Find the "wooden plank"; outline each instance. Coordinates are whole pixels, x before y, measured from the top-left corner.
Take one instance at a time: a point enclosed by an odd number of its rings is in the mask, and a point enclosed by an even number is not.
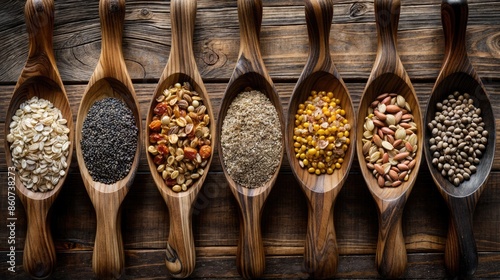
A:
[[[125,260],[126,264],[125,272],[121,279],[170,279],[164,264],[164,250],[126,250]],[[77,253],[59,252],[57,256],[58,263],[52,276],[55,279],[94,279],[91,262],[92,254],[91,250]],[[444,279],[447,275],[444,265],[443,254],[409,254],[407,268],[402,278],[411,279]],[[221,279],[241,279],[236,269],[234,255],[220,257],[198,257],[196,267],[190,279],[198,279],[214,278]],[[340,255],[336,278],[373,279],[379,279],[375,266],[375,255]],[[266,269],[263,277],[267,279],[303,279],[307,277],[302,268],[303,256],[267,256],[266,261]],[[500,253],[480,253],[478,268],[475,274],[476,279],[498,279],[500,275],[498,264],[500,260]],[[17,264],[15,273],[7,272],[6,251],[0,251],[0,278],[16,280],[29,278],[27,274],[23,271],[21,261]],[[16,257],[22,260],[22,252],[17,252]]]
[[[145,124],[146,115],[148,111],[151,97],[157,84],[141,84],[135,83],[134,87],[139,100],[140,112],[144,121],[143,128]],[[486,81],[485,85],[486,89],[490,95],[497,124],[497,135],[500,135],[500,82],[494,82]],[[226,88],[226,83],[207,83],[206,87],[212,103],[214,112],[214,117],[217,119],[222,97]],[[65,85],[75,121],[79,105],[86,85]],[[416,83],[414,85],[420,102],[421,110],[425,110],[433,85],[430,83]],[[277,90],[280,95],[285,115],[287,112],[288,102],[295,83],[276,83]],[[0,112],[6,112],[14,87],[15,86],[0,86]],[[356,111],[365,85],[364,83],[347,83]],[[495,156],[496,159],[493,166],[493,170],[500,170],[500,141],[500,137],[497,137]],[[5,138],[4,129],[0,129],[0,158],[5,158],[4,144]],[[221,171],[219,156],[215,153],[211,168],[212,171]],[[139,170],[145,172],[149,170],[145,156],[145,151],[141,155]],[[76,154],[73,158],[71,171],[78,172]],[[288,160],[287,161],[286,155],[282,167],[282,171],[290,171]],[[7,170],[6,161],[0,161],[0,171]],[[4,122],[5,114],[0,119],[0,127],[4,128]]]
[[[165,247],[168,236],[168,211],[149,173],[139,173],[130,191],[123,204],[122,213],[123,238],[126,249],[160,249]],[[193,228],[196,247],[218,247],[220,252],[238,243],[239,231],[238,208],[222,174],[218,172],[210,172],[193,209]],[[374,254],[376,245],[378,224],[375,205],[362,178],[360,173],[351,173],[337,200],[334,210],[339,251],[342,254]],[[264,208],[262,219],[264,246],[282,248],[274,251],[275,254],[286,255],[297,251],[289,252],[287,248],[303,247],[305,235],[307,212],[306,202],[297,183],[291,173],[285,172],[280,174]],[[422,168],[403,215],[403,228],[408,252],[443,252],[447,229],[447,208],[433,183],[428,170]],[[52,208],[52,232],[58,251],[70,251],[91,250],[95,236],[95,214],[79,174],[70,174],[58,198]],[[479,252],[500,252],[500,213],[497,208],[500,203],[500,172],[492,172],[491,177],[479,201],[474,218],[474,230]],[[16,248],[23,248],[26,226],[25,214],[20,201],[16,199]],[[0,233],[0,240],[7,240],[9,232],[3,229]],[[7,193],[3,190],[0,194],[0,201],[7,201]],[[0,182],[7,182],[7,173],[1,172]],[[0,250],[6,250],[9,245],[5,242],[0,244]]]
[[[124,35],[124,54],[132,79],[143,82],[157,80],[166,64],[170,48],[170,17],[168,1],[135,1],[127,1],[127,12]],[[64,82],[86,82],[94,69],[100,53],[100,34],[97,1],[82,5],[77,0],[56,3],[54,41],[55,57]],[[261,34],[261,47],[264,60],[272,78],[276,80],[298,79],[308,54],[307,32],[302,1],[264,1],[263,24]],[[199,1],[195,31],[194,50],[198,66],[204,81],[228,81],[236,62],[239,45],[239,29],[235,1],[208,1]],[[376,35],[372,1],[348,2],[336,3],[330,42],[333,58],[344,79],[367,79],[375,58],[376,48]],[[435,79],[442,64],[444,43],[440,19],[440,5],[434,1],[423,1],[417,5],[403,0],[399,25],[398,42],[401,59],[412,79]],[[470,1],[467,47],[473,64],[482,78],[489,79],[498,79],[496,68],[500,63],[498,36],[500,32],[500,23],[497,19],[500,14],[500,1],[486,1]],[[25,30],[22,1],[8,1],[0,12],[0,62],[0,83],[14,83],[19,75],[27,55],[27,36]]]

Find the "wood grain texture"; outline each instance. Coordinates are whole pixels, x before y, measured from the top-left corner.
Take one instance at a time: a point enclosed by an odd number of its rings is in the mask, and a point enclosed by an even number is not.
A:
[[[161,259],[163,255],[163,250],[126,250],[126,261],[132,265],[126,269],[127,276],[122,279],[165,279],[165,267]],[[443,265],[443,256],[440,252],[431,254],[408,254],[408,268],[404,276],[407,279],[446,279],[447,275]],[[212,278],[223,279],[241,279],[234,266],[234,255],[216,258],[208,257],[199,257],[200,264],[192,275],[190,279],[208,279]],[[339,267],[337,275],[339,279],[384,279],[379,277],[373,267],[373,255],[341,255],[339,259]],[[58,254],[61,263],[67,270],[55,270],[54,279],[73,279],[78,278],[91,279],[93,275],[89,266],[91,259],[91,252],[86,251],[77,254],[64,252]],[[301,279],[307,277],[301,269],[302,256],[273,256],[268,258],[268,265],[264,275],[265,279]],[[495,268],[500,260],[500,256],[489,253],[480,253],[479,258],[483,266],[478,269],[477,275],[478,279],[494,279],[500,277],[498,273],[491,273]],[[19,272],[14,275],[5,275],[5,269],[1,270],[0,276],[10,276],[10,279],[19,280],[28,278],[20,266]],[[0,251],[1,257],[5,256],[5,251]],[[0,268],[4,268],[3,262]]]
[[[101,20],[102,44],[100,59],[91,77],[83,95],[77,114],[75,142],[76,142],[76,153],[81,176],[89,196],[95,209],[97,220],[92,264],[93,270],[97,277],[103,279],[119,279],[125,269],[125,262],[120,220],[121,210],[121,205],[133,182],[139,162],[140,148],[140,141],[142,133],[140,115],[133,85],[127,71],[122,50],[122,39],[125,11],[125,0],[100,0],[99,5],[99,15]],[[129,107],[132,112],[139,131],[137,147],[132,165],[128,174],[122,179],[112,184],[106,184],[94,181],[89,173],[84,160],[81,145],[83,123],[90,109],[94,103],[108,97],[113,97],[121,100]]]
[[[5,122],[5,132],[3,139],[10,132],[9,124],[21,104],[35,96],[46,99],[53,103],[55,107],[59,108],[64,118],[68,120],[67,125],[70,130],[69,139],[73,139],[74,134],[73,125],[73,118],[67,96],[55,62],[52,45],[54,16],[54,4],[52,0],[30,0],[26,2],[24,10],[29,42],[28,58],[15,87],[7,111]],[[31,277],[40,278],[46,278],[51,274],[56,264],[56,254],[48,220],[50,208],[60,192],[65,180],[69,167],[65,169],[66,175],[61,178],[53,190],[44,193],[32,191],[26,188],[17,175],[15,179],[16,191],[24,206],[27,214],[28,224],[25,243],[23,264],[27,272]],[[4,140],[5,157],[8,166],[13,166],[12,159],[8,142]],[[67,162],[71,163],[71,154],[67,157]],[[68,149],[72,150],[73,141]]]
[[[318,278],[325,278],[332,277],[337,270],[338,256],[338,251],[334,223],[334,216],[333,209],[334,203],[348,175],[354,156],[354,144],[349,146],[341,169],[337,170],[331,175],[320,175],[311,174],[305,169],[300,167],[295,156],[293,135],[295,124],[295,114],[299,105],[307,99],[312,90],[333,92],[336,98],[342,100],[340,105],[347,113],[346,117],[353,127],[355,123],[355,112],[349,92],[333,63],[330,55],[329,38],[333,13],[333,2],[328,0],[324,1],[308,0],[305,3],[305,12],[309,38],[309,57],[293,91],[287,112],[287,123],[285,136],[286,150],[290,166],[308,201],[308,221],[305,246],[304,261],[304,267],[311,277]],[[355,143],[355,134],[351,134],[351,143]]]
[[[238,16],[240,27],[240,49],[237,62],[222,99],[217,126],[217,138],[220,140],[222,124],[230,105],[236,96],[249,88],[259,91],[266,95],[276,109],[281,125],[281,134],[284,135],[284,123],[283,111],[280,100],[273,83],[268,73],[261,55],[259,37],[262,18],[262,0],[238,0]],[[237,262],[238,271],[243,278],[257,278],[262,276],[265,268],[265,256],[261,233],[261,215],[264,204],[278,176],[279,168],[275,170],[271,178],[261,186],[253,189],[247,188],[236,183],[227,172],[222,159],[222,147],[217,145],[222,167],[230,188],[240,207],[240,237],[238,245]],[[281,145],[282,149],[278,167],[283,162],[284,136],[283,135]]]
[[[197,8],[197,0],[182,1],[174,0],[171,3],[172,47],[168,61],[158,83],[150,102],[146,123],[148,124],[152,121],[153,111],[157,103],[156,99],[165,90],[177,83],[189,83],[202,99],[211,121],[209,127],[212,135],[211,146],[214,152],[217,141],[215,135],[215,121],[211,103],[202,79],[198,71],[193,51],[193,37]],[[152,157],[148,152],[147,159],[149,168],[157,187],[165,201],[169,209],[171,225],[166,250],[165,263],[170,274],[178,278],[188,277],[194,270],[196,262],[195,247],[192,230],[192,217],[193,205],[208,173],[213,157],[210,157],[202,175],[186,192],[177,193],[167,186],[158,171]],[[146,151],[149,144],[149,126],[147,126],[144,142]]]
[[[165,243],[171,226],[168,209],[150,173],[146,153],[141,152],[136,178],[122,204],[120,221],[125,252],[125,268],[122,279],[169,278],[165,263]],[[214,278],[240,279],[235,262],[239,237],[239,206],[228,185],[216,150],[208,175],[192,209],[193,238],[196,246],[197,264],[190,277],[199,279]],[[302,266],[308,215],[308,202],[285,157],[275,184],[262,210],[261,230],[266,262],[264,278],[304,278],[308,276]],[[124,59],[136,91],[143,128],[153,95],[172,48],[169,0],[128,0],[123,37]],[[452,279],[445,269],[444,254],[448,229],[449,211],[434,182],[426,164],[422,163],[419,173],[402,215],[402,229],[409,260],[403,278]],[[333,210],[339,255],[336,278],[370,279],[379,278],[375,262],[378,229],[377,208],[362,177],[360,162],[355,158],[344,186],[337,196]],[[68,170],[68,177],[51,209],[48,223],[56,249],[57,263],[51,277],[58,279],[89,279],[95,277],[92,268],[92,254],[95,241],[97,219],[74,157]],[[56,1],[53,44],[55,57],[70,103],[69,111],[77,112],[89,79],[99,61],[102,41],[101,37],[98,1],[67,0]],[[263,0],[262,29],[260,36],[261,54],[269,74],[273,78],[286,117],[291,94],[308,58],[308,39],[303,0]],[[225,0],[198,0],[193,43],[196,64],[203,79],[217,119],[225,89],[237,62],[239,47],[239,32],[237,2]],[[440,1],[431,0],[415,1],[403,0],[398,31],[398,49],[401,60],[413,83],[423,113],[426,108],[436,79],[443,63],[445,42],[441,24]],[[349,89],[353,104],[357,109],[376,56],[377,37],[373,1],[335,1],[330,37],[331,57]],[[470,0],[465,44],[471,61],[490,96],[497,130],[500,124],[500,86],[498,72],[500,61],[500,2],[496,0]],[[473,214],[473,230],[479,256],[477,269],[473,279],[500,279],[500,210],[500,155],[499,140],[495,140],[493,168]],[[28,37],[23,13],[24,1],[3,1],[0,15],[0,126],[5,128],[7,109],[29,50]],[[29,277],[21,263],[28,224],[26,212],[16,198],[16,273],[7,272],[8,242],[0,242],[0,279],[25,279]],[[5,131],[0,128],[0,159],[5,159]],[[7,182],[7,162],[0,160],[0,182]],[[6,188],[0,188],[0,210],[5,211],[7,196]],[[8,240],[9,231],[0,229],[0,240]]]
[[[445,262],[450,274],[462,277],[470,277],[475,273],[478,263],[477,248],[473,232],[472,219],[474,210],[488,179],[493,164],[494,156],[496,132],[493,111],[488,95],[479,77],[468,58],[466,44],[466,33],[468,14],[468,5],[466,0],[456,1],[444,0],[441,7],[442,22],[445,38],[445,55],[443,65],[434,87],[426,110],[425,123],[429,122],[435,117],[436,109],[435,104],[441,101],[456,90],[462,93],[469,93],[475,101],[475,105],[481,109],[486,131],[490,132],[488,136],[488,145],[477,172],[471,179],[456,187],[444,177],[440,173],[431,163],[433,157],[428,145],[425,146],[425,154],[427,162],[435,183],[448,206],[450,213],[448,235],[445,252]],[[430,131],[426,128],[425,143],[432,137]]]
[[[359,105],[356,132],[357,136],[363,135],[363,127],[368,108],[378,95],[393,92],[403,96],[410,106],[417,128],[418,146],[423,145],[422,117],[416,93],[400,59],[397,48],[397,35],[401,4],[399,0],[375,0],[375,15],[378,41],[377,54],[374,65]],[[384,277],[391,278],[397,278],[404,273],[407,261],[402,228],[402,211],[416,180],[422,158],[422,151],[418,149],[415,158],[417,163],[408,181],[396,188],[379,188],[376,179],[366,165],[363,153],[357,153],[363,175],[378,207],[379,213],[379,230],[376,260],[379,273]],[[363,144],[360,138],[356,143],[357,151],[362,151]]]

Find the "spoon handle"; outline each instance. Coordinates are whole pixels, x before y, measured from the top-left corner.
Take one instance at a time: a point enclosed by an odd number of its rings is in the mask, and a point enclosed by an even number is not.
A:
[[[48,222],[48,214],[51,202],[43,200],[25,199],[23,202],[25,206],[28,221],[23,260],[23,266],[29,275],[35,278],[47,278],[52,272],[56,262],[56,253],[50,230],[50,225]]]
[[[477,200],[474,195],[466,198],[462,198],[448,197],[447,200],[450,211],[450,216],[448,233],[445,250],[445,263],[450,274],[454,276],[458,275],[469,278],[475,273],[478,263],[478,259],[476,243],[474,238],[473,229],[473,214]]]
[[[333,4],[332,0],[305,0],[305,11],[309,42],[310,52],[304,71],[306,75],[302,74],[301,76],[306,76],[310,73],[323,70],[329,72],[331,72],[333,64],[330,56],[329,43],[330,32],[333,15]]]
[[[194,31],[197,7],[197,0],[172,0],[170,4],[172,32],[172,45],[169,57],[168,65],[169,69],[168,73],[174,73],[181,72],[198,80],[201,80],[194,57],[193,45]]]
[[[338,261],[338,254],[336,237],[334,225],[334,216],[333,205],[335,198],[334,192],[322,193],[317,193],[311,192],[308,196],[308,222],[305,245],[304,262],[306,271],[314,278],[327,278],[332,277],[336,273]]]
[[[397,52],[397,34],[400,11],[400,0],[375,0],[375,15],[378,43],[376,61],[372,72],[377,73],[377,76],[388,72],[400,74],[400,72],[405,72]]]
[[[18,85],[28,78],[35,76],[45,76],[50,78],[58,84],[62,88],[62,83],[55,61],[53,50],[53,36],[54,14],[54,4],[53,0],[27,0],[25,7],[25,17],[29,41],[28,59],[22,74],[18,82]]]
[[[175,197],[169,196],[165,197],[169,212],[170,228],[166,251],[166,256],[165,260],[167,269],[173,277],[180,278],[188,277],[194,270],[196,262],[196,256],[192,225],[192,204],[194,200],[192,194],[179,197]]]
[[[406,196],[404,195],[395,201],[382,201],[382,207],[380,205],[378,241],[376,255],[376,261],[378,270],[381,276],[385,278],[398,278],[404,273],[407,263],[407,256],[405,244],[402,227],[402,213],[406,200]]]
[[[246,279],[255,278],[259,278],[263,275],[265,268],[265,254],[262,240],[261,227],[261,213],[262,205],[260,196],[256,197],[244,197],[242,194],[238,200],[241,208],[240,225],[240,235],[237,256],[237,268],[240,275]]]
[[[238,76],[250,72],[255,72],[260,74],[270,80],[262,58],[259,43],[259,36],[262,19],[262,0],[238,0],[237,4],[238,6],[238,14],[240,30],[240,47],[238,63],[233,74],[232,80]]]
[[[101,193],[95,196],[92,200],[96,213],[97,225],[96,235],[92,262],[93,264],[93,270],[97,277],[101,279],[118,279],[123,272],[125,264],[124,253],[121,230],[121,220],[120,222],[121,210],[120,206],[124,196],[119,192],[113,193]]]
[[[99,5],[99,10],[102,38],[101,54],[99,63],[93,77],[96,81],[105,77],[112,77],[126,85],[129,89],[133,88],[131,82],[128,72],[127,72],[123,54],[122,47],[125,12],[125,0],[100,0]]]
[[[443,0],[441,7],[441,13],[443,29],[445,37],[445,62],[451,61],[455,63],[446,63],[450,66],[472,68],[467,55],[466,46],[466,31],[468,16],[468,7],[467,0]],[[456,62],[461,60],[462,64]]]

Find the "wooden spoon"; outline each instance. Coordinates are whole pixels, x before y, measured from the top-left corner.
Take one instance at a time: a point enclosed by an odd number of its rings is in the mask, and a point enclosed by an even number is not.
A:
[[[397,50],[397,32],[400,10],[400,0],[375,0],[375,11],[378,40],[377,56],[370,76],[360,102],[357,123],[357,135],[363,135],[363,127],[368,108],[378,95],[385,93],[396,93],[404,97],[412,110],[413,117],[418,129],[417,134],[418,148],[423,146],[423,133],[422,118],[418,100],[413,87],[399,57]],[[408,181],[395,188],[380,188],[375,177],[367,167],[362,151],[362,142],[360,138],[356,143],[358,158],[363,176],[376,203],[379,213],[379,230],[376,257],[376,265],[381,276],[388,278],[395,278],[401,276],[406,269],[407,259],[405,244],[402,229],[402,213],[407,199],[416,180],[422,158],[421,147],[416,151],[416,164],[412,171]]]
[[[228,107],[236,96],[248,87],[261,92],[267,96],[275,107],[281,123],[284,124],[283,110],[276,90],[263,62],[259,46],[259,35],[262,19],[262,0],[238,0],[238,13],[240,29],[240,48],[238,60],[223,97],[217,125],[217,136],[219,140],[222,125],[227,113]],[[279,172],[279,168],[276,169],[271,179],[262,186],[254,189],[247,188],[236,183],[227,172],[223,159],[221,144],[218,149],[224,174],[232,192],[237,201],[241,211],[240,216],[240,235],[237,254],[237,266],[239,274],[245,278],[256,278],[261,277],[265,269],[265,255],[261,231],[261,217],[263,206],[273,186]],[[282,125],[281,130],[283,135],[284,128]],[[282,157],[280,157],[280,166],[282,161]]]
[[[125,0],[99,0],[99,12],[102,36],[102,43],[100,59],[94,72],[90,79],[79,107],[76,125],[76,152],[81,175],[87,191],[95,209],[97,220],[97,228],[92,262],[94,273],[100,278],[119,278],[123,272],[125,263],[121,229],[121,204],[134,180],[140,157],[141,119],[139,108],[134,89],[126,68],[122,50],[122,39],[125,11]],[[130,108],[134,116],[135,124],[139,130],[137,148],[130,171],[126,177],[112,184],[106,184],[94,181],[88,171],[83,156],[80,143],[82,136],[83,123],[91,106],[97,101],[109,97],[120,99]]]
[[[301,168],[295,156],[293,141],[295,114],[299,104],[303,103],[308,97],[312,90],[333,92],[336,98],[342,100],[340,105],[346,112],[346,117],[351,125],[355,125],[355,114],[350,95],[331,59],[329,48],[329,41],[330,29],[333,16],[333,2],[329,0],[305,0],[305,7],[306,19],[308,28],[310,49],[309,58],[292,94],[288,110],[286,134],[287,153],[293,173],[300,184],[308,200],[308,223],[305,246],[304,265],[307,272],[314,278],[325,278],[332,277],[336,272],[338,260],[338,254],[333,215],[333,204],[346,179],[354,157],[355,132],[351,134],[351,144],[347,152],[341,170],[335,170],[332,175],[320,175],[310,174],[306,169]]]
[[[201,96],[210,118],[209,126],[212,136],[211,142],[212,152],[216,143],[215,132],[215,122],[211,103],[195,61],[193,49],[193,38],[197,5],[197,0],[171,0],[172,45],[168,62],[161,76],[151,102],[147,117],[147,125],[152,121],[153,111],[157,103],[156,99],[163,91],[176,83],[188,82],[197,93]],[[202,175],[187,191],[177,193],[167,186],[158,171],[152,156],[148,155],[147,158],[151,173],[158,189],[167,204],[169,211],[170,230],[166,250],[166,267],[173,277],[183,278],[188,277],[194,270],[196,261],[194,241],[192,227],[192,207],[207,175],[212,159],[211,155]],[[146,129],[145,142],[149,147],[149,125]]]
[[[26,24],[29,37],[29,47],[28,58],[15,87],[7,112],[5,123],[5,135],[8,135],[10,130],[9,126],[16,111],[22,103],[35,96],[45,99],[51,102],[61,111],[62,115],[67,121],[67,126],[70,130],[69,137],[70,141],[69,154],[67,158],[68,167],[65,169],[66,175],[61,178],[53,190],[46,192],[34,192],[26,188],[16,175],[15,180],[17,194],[24,206],[27,217],[27,230],[24,250],[23,265],[28,274],[35,278],[46,278],[51,274],[56,262],[56,254],[48,220],[50,208],[57,197],[67,176],[72,157],[74,131],[73,126],[73,119],[68,99],[56,65],[52,47],[54,16],[54,5],[53,0],[27,0],[25,7]],[[5,147],[7,166],[14,167],[8,141],[5,140]]]
[[[425,134],[425,156],[434,181],[447,204],[450,212],[448,235],[445,250],[445,263],[450,274],[454,276],[469,277],[473,275],[477,267],[478,261],[477,250],[473,232],[473,213],[488,178],[494,159],[496,129],[494,116],[490,101],[481,80],[474,69],[467,55],[466,46],[466,30],[468,14],[467,0],[444,0],[441,5],[442,21],[445,37],[445,51],[444,62],[432,92],[426,111],[425,124],[429,123],[434,118],[436,111],[435,103],[440,102],[455,91],[462,93],[469,93],[474,100],[474,104],[481,109],[482,118],[486,125],[485,129],[489,132],[486,150],[477,167],[477,172],[468,180],[456,187],[444,177],[439,172],[432,164],[432,153],[429,149],[429,140],[432,136],[428,129]]]

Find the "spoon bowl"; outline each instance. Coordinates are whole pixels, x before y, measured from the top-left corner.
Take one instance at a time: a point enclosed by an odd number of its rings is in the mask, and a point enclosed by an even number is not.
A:
[[[27,228],[23,259],[23,267],[31,277],[41,279],[50,277],[56,263],[56,254],[48,220],[50,208],[57,197],[66,179],[72,158],[74,132],[73,125],[73,118],[70,106],[54,57],[52,44],[54,19],[54,4],[52,0],[28,0],[25,5],[25,12],[26,24],[29,37],[29,49],[27,61],[18,80],[8,107],[5,122],[5,135],[9,134],[12,118],[22,103],[36,96],[47,100],[60,110],[62,115],[67,121],[67,126],[70,131],[69,136],[70,144],[68,149],[69,153],[66,159],[67,166],[64,170],[66,174],[61,177],[53,189],[45,192],[34,192],[26,188],[17,175],[15,179],[15,188],[27,214]],[[16,171],[13,163],[9,142],[5,140],[6,159],[9,172]],[[9,180],[9,192],[14,190]]]
[[[311,91],[319,91],[332,92],[340,101],[340,107],[346,111],[345,117],[353,127],[355,123],[355,113],[350,95],[331,59],[329,48],[329,39],[331,24],[333,16],[333,2],[328,0],[305,0],[305,7],[306,20],[308,29],[310,50],[308,60],[292,94],[288,109],[286,133],[286,152],[294,175],[301,187],[308,201],[308,224],[306,236],[304,259],[304,267],[311,277],[318,278],[332,278],[336,271],[338,263],[338,252],[333,217],[333,205],[348,175],[354,156],[356,134],[351,129],[350,139],[351,143],[345,155],[343,164],[330,175],[325,174],[321,175],[310,174],[306,168],[302,168],[297,160],[293,140],[295,124],[295,117],[299,104],[303,104],[310,95]]]
[[[362,152],[363,143],[360,138],[356,143],[358,159],[365,182],[376,203],[378,212],[379,227],[376,257],[376,264],[379,274],[386,278],[399,278],[405,271],[407,263],[407,257],[402,225],[402,215],[405,204],[415,183],[422,159],[423,132],[422,117],[417,96],[397,52],[397,32],[401,4],[399,0],[375,0],[375,12],[378,40],[377,54],[373,68],[360,101],[356,130],[356,135],[363,135],[364,125],[368,113],[368,109],[376,97],[384,93],[395,93],[404,97],[412,111],[413,118],[417,128],[417,150],[413,159],[415,164],[407,181],[403,181],[398,187],[379,187],[377,180],[367,166],[365,158]]]
[[[206,111],[210,119],[208,126],[211,134],[211,141],[210,145],[213,151],[216,143],[215,130],[215,121],[210,100],[195,61],[193,47],[193,38],[197,5],[197,0],[171,0],[172,46],[167,64],[161,76],[155,91],[148,111],[146,123],[151,123],[157,98],[167,89],[177,83],[189,83],[193,91],[198,93],[207,109]],[[195,247],[192,226],[192,214],[193,206],[207,176],[213,156],[213,152],[205,165],[203,174],[185,191],[175,192],[167,185],[158,171],[152,156],[148,153],[147,157],[148,165],[156,185],[168,207],[170,226],[165,258],[166,268],[173,277],[180,278],[188,277],[195,270],[196,258]],[[148,149],[150,129],[147,125],[145,139],[146,149]]]
[[[138,104],[133,86],[127,71],[122,50],[122,40],[125,12],[125,0],[99,0],[99,12],[102,36],[102,45],[100,58],[95,70],[91,77],[83,95],[78,111],[75,131],[76,152],[81,175],[87,192],[96,211],[97,225],[92,262],[93,270],[97,277],[103,279],[118,279],[122,275],[125,265],[125,260],[121,229],[121,205],[134,180],[140,157],[141,121]],[[135,126],[138,128],[137,143],[133,161],[128,174],[123,178],[112,184],[107,184],[95,181],[90,174],[84,159],[81,145],[83,124],[91,107],[95,102],[105,98],[115,98],[124,102],[131,111],[134,117]]]
[[[238,59],[222,100],[217,126],[217,139],[221,138],[221,129],[229,107],[236,96],[249,88],[260,91],[267,96],[276,109],[280,123],[284,124],[283,112],[279,97],[264,64],[259,47],[259,35],[262,19],[262,0],[238,0],[238,15],[240,27],[240,49]],[[232,192],[240,208],[240,236],[238,246],[236,263],[239,274],[244,278],[258,278],[263,275],[265,268],[265,254],[262,240],[261,225],[261,216],[264,204],[277,178],[282,160],[281,155],[278,166],[269,180],[260,187],[249,189],[235,182],[228,173],[223,158],[223,153],[221,145],[217,147],[223,171]],[[284,149],[284,128],[282,124],[281,128],[282,140],[282,146]]]
[[[469,60],[466,49],[466,31],[468,12],[467,0],[443,0],[441,7],[442,22],[445,39],[445,45],[444,62],[433,89],[426,110],[425,121],[426,125],[433,120],[436,112],[436,104],[455,92],[468,93],[474,101],[474,106],[481,109],[481,116],[485,125],[484,129],[488,131],[486,150],[476,168],[476,173],[471,175],[469,180],[464,181],[457,187],[447,180],[432,163],[433,154],[430,150],[430,145],[425,145],[425,155],[430,172],[437,187],[446,202],[450,212],[448,234],[445,247],[445,264],[449,273],[460,278],[471,278],[476,271],[478,263],[477,249],[473,232],[473,214],[477,203],[487,181],[494,161],[496,135],[495,120],[492,107],[486,91],[480,79]],[[429,143],[431,132],[428,128],[425,134],[425,143]]]

